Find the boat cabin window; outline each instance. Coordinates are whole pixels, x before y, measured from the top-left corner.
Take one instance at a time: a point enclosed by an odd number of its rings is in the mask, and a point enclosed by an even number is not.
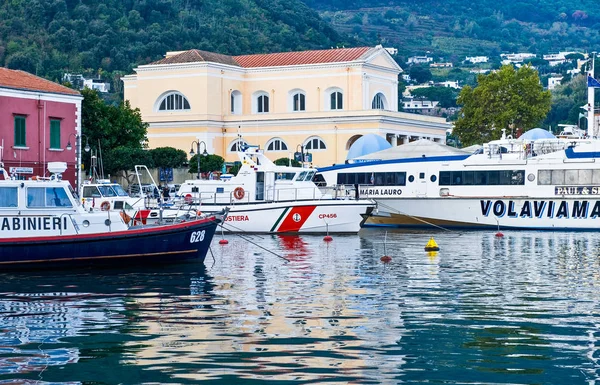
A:
[[[107,197],[113,197],[117,196],[116,192],[113,190],[111,186],[105,185],[103,186],[98,186],[98,190],[99,189],[102,196]]]
[[[29,187],[27,190],[27,207],[31,208],[52,207],[72,207],[72,204],[64,188],[60,187]]]
[[[462,186],[467,185],[524,185],[524,170],[494,170],[490,171],[444,171],[439,173],[439,186],[460,185]]]
[[[337,178],[337,184],[342,185],[352,185],[356,184],[363,185],[388,186],[406,186],[406,172],[357,172],[355,173],[338,173]]]
[[[96,186],[84,186],[83,189],[83,198],[100,198],[101,196],[100,192]]]
[[[281,172],[276,174],[276,180],[287,180],[292,181],[294,178],[296,174],[297,173],[283,173]]]
[[[303,181],[306,176],[307,172],[305,171],[304,171],[300,173],[296,179],[296,181]]]
[[[326,181],[322,174],[318,173],[313,177],[313,183],[314,183],[318,186],[326,186]]]
[[[18,187],[0,187],[0,207],[18,207]]]
[[[123,189],[121,185],[117,184],[113,184],[115,185],[111,185],[112,189],[116,192],[117,195],[122,197],[126,197],[128,196],[127,192]]]
[[[538,185],[600,185],[600,169],[570,169],[568,170],[538,170]]]
[[[306,181],[311,181],[315,173],[315,171],[309,171],[304,179]]]

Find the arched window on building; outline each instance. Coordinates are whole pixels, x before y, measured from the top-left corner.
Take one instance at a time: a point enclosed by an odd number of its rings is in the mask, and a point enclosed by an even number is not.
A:
[[[233,141],[228,148],[229,153],[230,152],[234,152],[241,151],[243,150],[245,146],[248,146],[248,144],[245,140],[238,138]]]
[[[326,146],[324,141],[319,137],[310,137],[304,142],[304,146],[305,150],[313,150],[311,151],[320,150],[326,150]]]
[[[377,109],[384,110],[386,107],[386,101],[385,96],[381,93],[377,93],[374,97],[372,103],[372,109]]]
[[[167,94],[163,97],[159,103],[158,111],[166,111],[187,110],[191,110],[190,105],[186,97],[181,94],[182,93],[176,92],[172,92]]]
[[[285,151],[289,150],[287,145],[282,139],[278,138],[272,138],[266,145],[266,151],[272,152],[281,151]]]
[[[292,98],[292,111],[306,111],[306,103],[305,101],[306,97],[304,93],[300,91],[293,93]]]
[[[329,109],[332,110],[342,110],[343,108],[343,95],[340,89],[335,89],[330,92],[329,97]]]
[[[253,113],[268,113],[270,109],[269,106],[269,96],[266,92],[262,91],[255,93],[253,99],[254,99],[253,104]]]
[[[230,110],[231,114],[236,115],[242,114],[242,95],[240,91],[236,90],[235,90],[231,92],[230,105]]]

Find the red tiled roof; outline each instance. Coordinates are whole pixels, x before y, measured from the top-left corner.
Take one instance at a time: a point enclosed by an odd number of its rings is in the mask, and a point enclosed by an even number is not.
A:
[[[9,88],[52,93],[75,95],[81,95],[78,91],[72,89],[23,71],[17,70],[11,70],[0,66],[0,88],[4,87]]]
[[[247,68],[282,66],[329,63],[353,61],[358,59],[370,49],[370,47],[358,47],[356,48],[348,48],[292,52],[288,52],[268,54],[242,55],[233,57],[241,66]]]
[[[240,66],[231,56],[194,49],[190,50],[184,51],[174,55],[166,57],[158,61],[151,63],[151,65],[164,64],[179,64],[199,62],[214,62],[236,66]]]

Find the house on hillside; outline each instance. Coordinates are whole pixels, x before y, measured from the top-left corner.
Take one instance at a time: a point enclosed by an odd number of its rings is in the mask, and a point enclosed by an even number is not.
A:
[[[489,57],[485,56],[474,56],[472,57],[466,57],[464,61],[465,62],[469,62],[473,64],[483,63],[487,63],[489,61]]]
[[[511,64],[523,63],[524,60],[535,58],[537,54],[529,53],[513,53],[511,54],[501,54],[502,64],[504,65],[513,63]]]
[[[417,64],[426,64],[434,61],[432,57],[424,56],[413,56],[408,58],[407,63],[408,65]]]
[[[78,141],[81,137],[81,107],[83,98],[78,91],[44,79],[23,71],[13,70],[0,67],[0,157],[5,169],[19,178],[25,179],[35,176],[48,176],[47,168],[48,162],[67,162],[67,170],[62,176],[75,187],[80,176],[76,173],[79,170],[76,149],[81,148]],[[67,149],[70,142],[72,149]]]
[[[390,138],[392,145],[416,138],[428,138],[442,143],[445,139],[445,131],[449,126],[445,119],[421,116],[398,111],[398,75],[402,70],[383,46],[232,56],[198,50],[170,52],[161,60],[134,68],[135,73],[124,77],[124,95],[133,108],[139,108],[143,120],[149,124],[148,135],[149,147],[170,146],[187,151],[198,142],[209,153],[222,156],[227,161],[237,161],[236,148],[245,143],[260,146],[271,160],[287,156],[303,147],[313,154],[313,162],[315,166],[344,161],[347,151],[354,142],[364,134],[371,133]]]
[[[563,76],[553,76],[548,78],[548,84],[547,88],[548,90],[552,90],[556,88],[559,84],[560,85],[563,79]]]
[[[439,103],[439,101],[431,101],[426,99],[420,98],[407,98],[402,100],[403,106],[403,110],[407,112],[417,113],[424,114],[435,114],[435,110]]]
[[[453,67],[453,63],[449,62],[442,62],[438,63],[431,63],[430,66],[432,68],[451,68]]]

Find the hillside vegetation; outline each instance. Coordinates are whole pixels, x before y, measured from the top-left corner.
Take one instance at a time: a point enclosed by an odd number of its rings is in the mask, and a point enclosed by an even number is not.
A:
[[[318,10],[323,18],[341,33],[347,33],[356,39],[363,39],[372,44],[379,43],[399,49],[399,55],[405,57],[426,53],[449,60],[463,59],[467,55],[497,56],[501,53],[530,52],[539,54],[578,49],[592,52],[600,47],[600,2],[593,0],[568,1],[564,0],[529,0],[507,1],[477,0],[468,1],[458,0],[425,0],[418,2],[407,0],[304,0],[306,4]]]
[[[104,0],[100,1],[82,0],[0,0],[0,66],[27,71],[57,81],[64,72],[107,75],[121,72],[130,73],[133,67],[159,59],[167,52],[194,48],[228,54],[241,54],[299,50],[328,47],[341,43],[339,35],[313,11],[298,0]],[[119,86],[121,82],[115,81],[112,85]]]

